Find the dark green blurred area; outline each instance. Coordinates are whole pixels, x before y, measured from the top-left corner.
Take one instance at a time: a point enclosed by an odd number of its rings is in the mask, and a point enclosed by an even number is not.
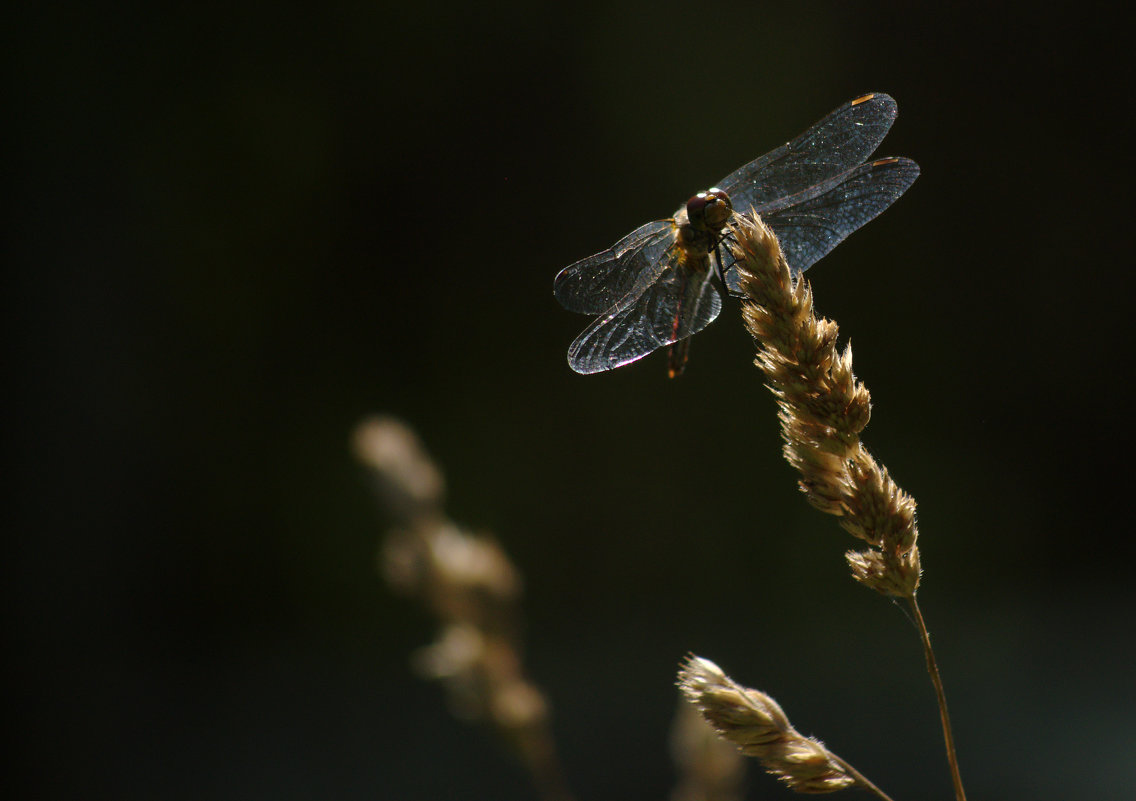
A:
[[[485,732],[451,720],[438,689],[411,676],[406,657],[433,635],[427,614],[383,588],[374,565],[383,520],[347,447],[351,427],[369,412],[397,413],[417,429],[448,476],[452,517],[498,536],[525,575],[531,673],[550,693],[568,774],[582,799],[663,799],[673,783],[666,742],[678,659],[693,650],[777,697],[801,731],[818,736],[898,799],[949,796],[936,715],[914,632],[899,610],[851,583],[840,555],[855,542],[804,502],[780,453],[775,412],[733,305],[694,342],[687,376],[670,383],[657,356],[607,376],[579,377],[565,366],[565,349],[586,321],[557,307],[550,291],[556,270],[604,247],[863,92],[884,90],[899,99],[901,116],[881,152],[916,158],[924,173],[908,195],[810,271],[819,310],[839,323],[876,404],[865,442],[920,504],[925,604],[950,695],[964,774],[973,798],[1121,797],[1131,773],[1134,588],[1130,546],[1131,170],[1127,52],[1108,20],[1041,6],[659,2],[548,8],[526,4],[234,4],[30,5],[13,12],[6,58],[14,91],[8,145],[12,194],[6,315],[13,394],[8,616],[18,788],[42,798],[533,798],[523,772]],[[751,799],[782,792],[755,775]]]

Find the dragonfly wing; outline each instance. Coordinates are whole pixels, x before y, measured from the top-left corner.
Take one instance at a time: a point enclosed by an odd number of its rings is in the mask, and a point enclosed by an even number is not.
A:
[[[651,270],[642,273],[632,289],[618,304],[592,322],[570,346],[568,354],[569,365],[577,372],[587,374],[610,370],[637,360],[657,349],[697,333],[717,317],[721,308],[721,297],[710,281],[711,270],[695,271],[680,266],[673,251],[666,258],[657,262]]]
[[[623,238],[609,249],[579,261],[561,270],[554,280],[554,295],[560,304],[569,311],[588,314],[600,314],[611,308],[630,292],[641,274],[663,258],[668,247],[675,241],[673,220],[661,220],[645,224]]]
[[[795,139],[738,169],[718,183],[717,187],[727,192],[735,209],[744,213],[753,208],[760,213],[763,208],[775,205],[787,195],[793,195],[841,174],[866,160],[879,146],[897,117],[896,101],[887,94],[877,93],[862,96],[839,107]]]
[[[867,163],[799,194],[782,199],[784,205],[764,211],[760,216],[775,232],[790,268],[794,274],[804,271],[828,253],[853,232],[883,212],[914,183],[920,172],[918,165],[909,159],[891,157]],[[725,273],[726,284],[731,292],[739,292],[737,269],[732,265]]]

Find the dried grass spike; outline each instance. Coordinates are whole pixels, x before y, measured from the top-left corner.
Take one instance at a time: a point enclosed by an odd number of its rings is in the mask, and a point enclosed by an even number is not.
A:
[[[870,394],[853,373],[851,344],[837,350],[838,328],[834,322],[815,316],[812,291],[801,274],[792,275],[774,235],[757,215],[735,218],[730,241],[743,294],[743,319],[759,347],[754,363],[763,371],[778,404],[785,458],[800,474],[799,486],[815,509],[840,517],[843,528],[880,551],[866,552],[849,561],[855,579],[885,594],[914,593],[919,579],[914,500],[901,490],[861,446],[860,435],[871,417]]]
[[[784,712],[773,698],[757,690],[743,687],[732,680],[711,660],[691,655],[684,662],[678,674],[679,688],[720,735],[736,745],[746,755],[756,758],[766,771],[778,777],[794,790],[807,793],[833,792],[857,784],[886,799],[886,795],[844,761],[828,750],[819,740],[803,736],[793,728]]]

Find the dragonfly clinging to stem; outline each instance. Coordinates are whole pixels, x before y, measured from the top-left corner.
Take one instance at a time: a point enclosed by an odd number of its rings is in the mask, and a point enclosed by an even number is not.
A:
[[[794,275],[809,268],[850,234],[880,214],[911,186],[920,173],[917,163],[901,156],[869,159],[885,137],[897,115],[896,101],[885,93],[863,95],[838,108],[795,139],[732,172],[711,189],[691,197],[671,218],[647,223],[616,242],[612,247],[564,268],[554,279],[554,296],[567,310],[597,316],[569,347],[568,360],[573,370],[587,375],[627,365],[664,346],[669,346],[669,376],[679,376],[686,365],[690,337],[717,318],[722,306],[721,293],[740,294],[737,267],[723,262],[723,243],[734,214],[753,210],[773,229]]]

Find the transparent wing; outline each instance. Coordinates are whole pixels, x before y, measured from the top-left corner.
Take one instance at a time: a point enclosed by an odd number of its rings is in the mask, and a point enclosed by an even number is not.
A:
[[[569,311],[588,314],[601,314],[614,306],[635,286],[640,274],[664,258],[667,250],[675,240],[674,220],[661,220],[645,224],[620,240],[609,249],[579,261],[563,269],[554,279],[554,295],[560,304]]]
[[[918,165],[909,159],[892,157],[868,163],[792,197],[784,198],[784,206],[767,211],[760,216],[774,231],[793,273],[803,272],[828,253],[849,235],[884,211],[913,184],[920,172]],[[737,270],[732,264],[725,272],[726,285],[732,293],[739,291]]]
[[[703,271],[679,265],[676,250],[672,250],[641,274],[631,289],[618,304],[592,322],[570,346],[568,354],[569,365],[577,372],[587,374],[614,369],[639,359],[657,349],[697,333],[716,318],[721,308],[721,297],[710,281],[712,273],[707,262]]]
[[[767,207],[778,205],[787,196],[796,194],[841,174],[867,160],[884,139],[897,115],[896,101],[887,94],[877,93],[856,98],[832,112],[795,139],[736,170],[715,186],[729,193],[734,209],[747,214],[752,207],[760,213]]]

